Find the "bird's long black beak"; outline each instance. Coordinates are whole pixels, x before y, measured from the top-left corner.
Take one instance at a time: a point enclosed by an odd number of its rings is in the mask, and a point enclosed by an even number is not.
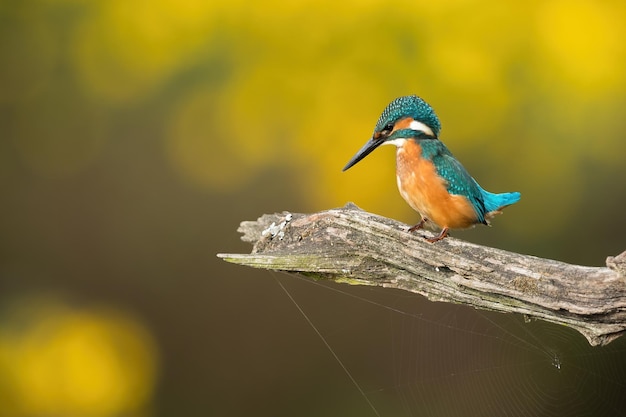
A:
[[[342,170],[342,172],[347,170],[360,161],[368,155],[385,141],[383,137],[376,138],[372,137],[353,157],[346,165]]]

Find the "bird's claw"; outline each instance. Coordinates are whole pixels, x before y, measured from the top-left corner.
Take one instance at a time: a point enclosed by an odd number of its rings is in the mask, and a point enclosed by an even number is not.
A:
[[[423,227],[427,220],[426,218],[422,218],[419,223],[413,226],[408,229],[408,232],[411,233],[422,228],[424,228]]]
[[[426,238],[425,240],[430,243],[434,243],[443,239],[448,236],[448,230],[450,230],[446,227],[447,228],[443,228],[441,232],[438,236],[431,238]]]

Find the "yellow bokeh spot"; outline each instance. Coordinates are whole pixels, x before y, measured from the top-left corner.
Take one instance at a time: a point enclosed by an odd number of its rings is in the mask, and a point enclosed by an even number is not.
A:
[[[581,0],[568,1],[562,0],[555,0],[538,5],[537,16],[537,27],[540,43],[544,48],[547,60],[553,62],[559,74],[568,85],[587,95],[614,89],[616,84],[622,82],[624,70],[624,45],[623,40],[626,35],[624,21],[626,14],[623,2],[611,3]]]
[[[502,121],[511,104],[511,99],[505,85],[502,64],[489,50],[473,42],[461,41],[457,38],[443,38],[432,42],[429,51],[429,62],[437,77],[444,82],[449,93],[448,100],[441,100],[443,105],[434,110],[439,114],[442,125],[441,137],[455,150],[464,147],[469,149],[487,145],[488,139],[500,131]]]
[[[11,396],[9,415],[17,416],[56,415],[90,417],[103,417],[140,414],[150,400],[156,377],[157,358],[154,343],[147,331],[136,321],[118,312],[107,310],[76,310],[37,299],[37,303],[24,303],[20,310],[6,317],[0,337],[0,366],[3,371],[0,377],[0,397]]]
[[[305,112],[307,104],[299,100],[297,92],[304,77],[295,76],[290,80],[282,80],[280,74],[268,67],[264,67],[230,85],[230,89],[213,86],[196,88],[183,97],[180,102],[173,105],[167,136],[166,152],[173,165],[183,178],[200,186],[218,189],[229,189],[251,179],[261,168],[270,166],[277,158],[282,157],[288,162],[289,143],[293,142],[295,121],[302,121],[300,115]],[[286,90],[291,90],[291,98]]]
[[[242,142],[238,136],[229,130],[230,112],[220,107],[217,90],[209,88],[196,90],[188,95],[174,109],[169,125],[166,147],[167,155],[177,171],[185,180],[200,186],[219,189],[235,186],[249,178],[255,168],[245,149],[238,148],[237,144]],[[250,125],[249,135],[243,142],[255,146],[259,139]],[[248,123],[246,116],[242,114],[240,123]]]
[[[73,56],[81,78],[90,91],[96,95],[114,101],[126,101],[141,97],[168,79],[175,71],[184,67],[204,43],[211,39],[210,34],[214,27],[215,3],[196,0],[177,1],[173,0],[148,1],[142,0],[112,0],[99,2],[93,5],[93,11],[77,26],[73,42]]]
[[[467,89],[484,91],[497,86],[501,73],[494,58],[484,49],[474,43],[461,41],[457,38],[449,39],[438,39],[432,43],[428,56],[432,67],[436,68],[439,77],[454,85],[458,89],[463,90]]]
[[[542,236],[557,233],[572,224],[576,222],[572,208],[579,204],[582,196],[577,185],[584,181],[580,177],[585,174],[579,169],[568,169],[576,166],[576,153],[563,148],[562,143],[548,140],[543,142],[529,141],[523,146],[523,151],[516,154],[510,160],[517,172],[523,172],[527,183],[532,185],[532,193],[527,193],[522,189],[522,195],[523,211],[517,213],[518,221],[511,222],[510,227],[516,234],[536,239]]]

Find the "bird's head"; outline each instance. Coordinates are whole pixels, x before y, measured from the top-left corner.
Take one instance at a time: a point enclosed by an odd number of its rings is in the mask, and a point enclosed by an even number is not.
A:
[[[409,138],[424,139],[437,139],[441,128],[439,120],[431,106],[419,97],[413,95],[396,98],[385,108],[378,121],[371,139],[359,150],[343,169],[344,172],[364,158],[380,145],[390,144],[401,146],[404,141]]]

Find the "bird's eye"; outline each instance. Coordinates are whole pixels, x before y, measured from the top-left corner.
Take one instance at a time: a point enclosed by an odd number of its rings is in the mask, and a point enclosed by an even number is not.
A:
[[[387,135],[391,133],[392,131],[394,126],[392,122],[386,124],[381,132],[382,134]]]

